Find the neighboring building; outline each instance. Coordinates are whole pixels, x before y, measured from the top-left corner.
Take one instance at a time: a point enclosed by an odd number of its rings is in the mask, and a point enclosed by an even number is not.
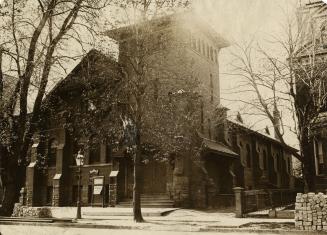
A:
[[[299,68],[299,73],[300,79],[297,80],[297,87],[299,95],[300,104],[305,104],[308,96],[308,89],[303,86],[302,80],[306,80],[310,79],[310,76],[320,82],[320,87],[317,86],[317,91],[325,95],[327,91],[326,86],[326,75],[327,49],[327,4],[320,0],[307,3],[299,9],[299,19],[303,22],[302,39],[302,46],[297,53]],[[312,143],[309,147],[313,157],[311,161],[315,166],[316,182],[316,191],[325,191],[327,188],[327,141],[327,131],[326,127],[327,121],[327,104],[325,100],[321,99],[322,105],[317,116],[314,114],[315,110],[313,110],[313,114],[312,126],[310,127]],[[310,74],[308,76],[302,71],[306,71]]]
[[[154,104],[158,97],[164,98],[189,84],[185,79],[195,79],[199,84],[197,92],[203,97],[199,111],[199,147],[202,155],[198,158],[185,153],[164,163],[153,161],[143,165],[142,193],[149,201],[159,195],[159,199],[164,199],[164,206],[198,207],[203,208],[208,207],[231,206],[233,202],[233,187],[241,186],[247,189],[288,188],[292,187],[292,169],[290,152],[295,150],[283,145],[273,138],[250,130],[241,124],[226,119],[226,109],[220,106],[220,91],[218,57],[218,52],[229,44],[204,23],[184,15],[176,15],[152,21],[146,26],[152,30],[144,32],[149,47],[155,48],[156,53],[151,53],[147,60],[151,66],[148,70],[149,86],[154,91],[150,104]],[[83,90],[102,86],[101,79],[113,79],[113,84],[122,78],[122,69],[130,76],[135,75],[128,62],[128,55],[136,49],[133,40],[133,28],[129,26],[107,32],[119,45],[119,56],[118,63],[93,49],[67,77],[55,87],[47,98],[52,110],[55,120],[45,120],[43,124],[44,130],[36,137],[31,149],[31,162],[27,169],[26,189],[27,193],[27,204],[31,206],[44,205],[62,206],[75,205],[77,197],[77,168],[74,163],[74,157],[83,145],[88,144],[91,148],[84,148],[85,164],[82,168],[82,205],[127,205],[132,195],[133,182],[132,161],[123,150],[124,146],[116,146],[104,139],[100,142],[93,141],[93,135],[85,136],[83,141],[78,142],[68,129],[67,122],[68,118],[66,110],[76,108],[87,113],[96,108],[96,104],[83,104]],[[48,167],[42,171],[37,169],[38,153],[46,157]],[[222,115],[221,125],[216,126],[217,112]],[[102,184],[94,188],[94,177]],[[146,137],[144,141],[151,143],[151,137]],[[157,201],[147,206],[158,206]],[[93,85],[85,87],[85,82]]]

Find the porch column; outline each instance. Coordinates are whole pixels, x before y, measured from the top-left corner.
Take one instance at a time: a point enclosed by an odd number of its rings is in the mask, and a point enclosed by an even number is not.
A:
[[[35,179],[35,168],[36,162],[33,162],[29,164],[29,165],[26,169],[26,205],[30,207],[34,206],[35,200]]]
[[[61,197],[60,192],[61,191],[60,188],[60,184],[61,174],[56,174],[53,179],[53,191],[52,202],[52,206],[57,207],[61,205],[61,200],[60,202]]]
[[[53,179],[53,191],[52,206],[61,206],[62,204],[62,194],[63,196],[62,189],[62,180],[63,166],[64,148],[64,144],[59,144],[57,148],[56,155],[56,173]]]
[[[244,188],[240,187],[236,187],[234,188],[233,188],[235,195],[235,210],[236,218],[242,218],[244,213]]]
[[[117,203],[117,178],[119,171],[111,171],[111,172],[109,176],[109,206],[111,207],[115,207]]]

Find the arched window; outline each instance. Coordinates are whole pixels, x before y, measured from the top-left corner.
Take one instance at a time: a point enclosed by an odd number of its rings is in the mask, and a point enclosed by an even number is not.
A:
[[[52,167],[55,166],[56,166],[56,159],[58,143],[56,139],[52,139],[49,141],[48,150],[47,158],[48,160],[48,166]]]
[[[263,150],[263,170],[266,170],[267,168],[267,155],[266,150]]]
[[[252,160],[251,157],[251,150],[249,144],[247,144],[246,147],[246,157],[247,167],[250,168],[252,167],[251,160]]]
[[[211,73],[210,76],[210,98],[211,104],[214,100],[214,90],[213,77]]]
[[[214,53],[215,63],[218,63],[218,55],[217,50],[214,50]]]
[[[211,120],[210,119],[206,120],[208,121],[208,133],[210,140],[212,138],[211,131]]]
[[[96,135],[95,135],[91,137],[89,143],[89,164],[99,163],[100,161],[100,142],[97,137]]]

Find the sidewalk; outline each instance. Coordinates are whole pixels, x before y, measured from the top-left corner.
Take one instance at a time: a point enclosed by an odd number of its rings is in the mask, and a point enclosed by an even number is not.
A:
[[[123,212],[127,212],[131,213],[129,216],[108,215],[104,209],[102,213],[107,215],[96,215],[96,209],[86,208],[82,208],[83,218],[76,221],[79,226],[87,226],[101,228],[136,229],[152,230],[157,231],[216,231],[220,229],[234,229],[241,228],[251,230],[257,230],[259,226],[247,226],[252,223],[257,224],[272,224],[279,225],[276,229],[285,225],[289,229],[294,229],[294,219],[279,219],[257,218],[235,218],[235,213],[225,213],[214,211],[202,211],[187,209],[175,209],[166,215],[164,216],[151,216],[151,213],[166,211],[168,209],[162,208],[146,208],[142,209],[145,222],[143,223],[135,223],[132,216],[132,208],[109,208],[107,211],[111,210],[118,214]],[[59,213],[53,215],[58,217],[67,215],[67,210],[66,213],[61,214]]]
[[[225,213],[214,211],[202,211],[187,209],[175,209],[169,213],[167,208],[143,208],[142,210],[145,223],[134,223],[131,208],[82,208],[82,219],[69,223],[53,222],[55,223],[36,223],[38,222],[29,223],[13,221],[4,222],[3,224],[14,225],[32,225],[43,226],[66,227],[91,228],[104,229],[120,229],[139,230],[162,231],[198,232],[200,231],[215,232],[233,232],[237,231],[262,233],[264,234],[270,232],[281,234],[307,234],[307,232],[295,230],[293,219],[279,219],[257,218],[235,218],[235,213]],[[70,207],[66,208],[52,208],[53,216],[60,219],[69,218],[74,218],[76,213],[76,208]],[[164,216],[161,215],[161,212],[168,213]]]

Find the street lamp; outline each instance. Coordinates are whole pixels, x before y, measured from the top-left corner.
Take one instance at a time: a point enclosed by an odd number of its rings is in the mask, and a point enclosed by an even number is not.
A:
[[[77,206],[77,210],[76,219],[81,219],[81,194],[80,190],[81,180],[81,167],[84,163],[84,157],[81,153],[81,151],[80,149],[77,155],[75,161],[76,159],[76,164],[78,167],[78,187],[77,191],[78,193]]]

